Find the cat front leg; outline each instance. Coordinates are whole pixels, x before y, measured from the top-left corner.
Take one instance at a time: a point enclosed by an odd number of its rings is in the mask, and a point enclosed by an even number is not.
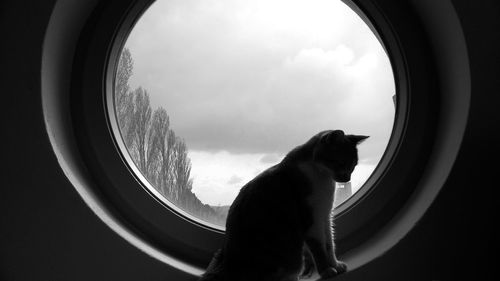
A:
[[[338,261],[335,255],[332,228],[330,222],[325,224],[321,224],[313,225],[307,236],[306,243],[310,250],[314,258],[318,272],[322,278],[326,279],[337,275],[346,271],[347,267],[345,263]]]
[[[318,273],[323,277],[323,273],[327,271],[330,267],[329,265],[326,247],[325,240],[317,236],[310,236],[306,239],[306,243],[310,250],[315,262]]]
[[[327,249],[327,255],[329,258],[329,265],[332,269],[330,274],[334,274],[334,275],[338,274],[343,273],[347,270],[347,265],[343,262],[338,260],[335,253],[334,232],[333,214],[332,212],[330,218],[328,221],[325,228],[326,245]]]
[[[333,255],[333,245],[331,241],[331,233],[326,233],[325,230],[324,219],[322,224],[318,223],[313,225],[310,230],[307,234],[306,243],[314,259],[316,266],[318,272],[322,278],[328,278],[337,275],[337,270],[335,266],[334,266],[336,258]]]

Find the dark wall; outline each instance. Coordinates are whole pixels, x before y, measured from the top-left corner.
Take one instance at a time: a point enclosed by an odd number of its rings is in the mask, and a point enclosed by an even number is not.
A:
[[[456,165],[443,191],[432,211],[421,227],[423,233],[431,238],[432,245],[429,254],[435,257],[431,260],[434,269],[443,279],[450,280],[454,277],[467,276],[471,280],[492,280],[498,278],[498,271],[500,231],[496,224],[500,219],[500,203],[498,187],[499,165],[495,160],[499,158],[500,136],[500,114],[499,110],[500,88],[500,1],[453,1],[460,16],[468,44],[472,81],[472,92],[471,109],[468,126],[463,145]]]
[[[1,145],[0,220],[0,280],[189,280],[189,278],[139,251],[104,225],[85,204],[62,173],[49,141],[43,120],[40,90],[40,74],[43,37],[54,1],[46,0],[37,1],[3,0],[0,4],[0,82]],[[496,175],[500,175],[498,161],[499,139],[500,53],[500,3],[495,0],[454,0],[454,4],[463,26],[468,47],[472,79],[472,100],[468,125],[461,150],[451,174],[437,199],[423,219],[403,241],[379,259],[338,280],[493,280],[497,273],[499,244],[498,240],[499,204]]]
[[[0,221],[0,280],[183,280],[179,273],[139,251],[108,228],[84,203],[64,175],[52,150],[45,127],[42,110],[40,73],[43,37],[54,1],[13,1],[0,1],[0,37],[1,133],[1,144]]]
[[[500,1],[470,1],[454,0],[453,3],[464,29],[470,62],[472,87],[471,108],[464,140],[454,167],[438,197],[424,217],[408,236],[381,258],[354,272],[346,280],[497,280],[500,257],[500,233],[498,225],[500,218],[499,165],[496,161],[499,157],[500,131]]]

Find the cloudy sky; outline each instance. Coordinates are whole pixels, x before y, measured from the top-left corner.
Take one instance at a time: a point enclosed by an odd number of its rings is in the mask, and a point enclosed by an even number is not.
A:
[[[383,154],[391,133],[395,113],[392,97],[395,93],[393,76],[389,60],[378,40],[362,19],[340,0],[158,0],[146,11],[132,31],[126,43],[132,54],[134,62],[134,73],[131,79],[132,88],[143,86],[150,94],[153,109],[161,105],[168,111],[173,130],[186,141],[192,163],[193,191],[202,202],[214,205],[230,204],[243,184],[268,167],[280,161],[289,150],[306,141],[317,132],[328,129],[343,129],[346,133],[370,135],[369,139],[359,147],[360,163],[353,174],[352,183],[355,190],[361,186],[371,173]]]

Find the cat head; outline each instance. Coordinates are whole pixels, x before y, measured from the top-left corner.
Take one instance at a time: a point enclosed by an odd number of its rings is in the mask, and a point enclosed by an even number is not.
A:
[[[337,182],[349,182],[350,180],[351,174],[358,162],[357,145],[361,143],[368,138],[368,136],[356,135],[345,135],[343,131],[339,130],[332,131],[328,131],[321,133],[315,147],[313,156],[314,160],[327,167],[330,171],[334,180]]]

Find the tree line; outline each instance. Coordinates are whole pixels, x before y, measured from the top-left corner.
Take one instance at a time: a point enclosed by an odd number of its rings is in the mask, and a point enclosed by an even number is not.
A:
[[[119,60],[115,80],[115,110],[121,135],[129,153],[135,164],[153,187],[167,199],[185,211],[203,220],[220,225],[225,225],[226,216],[215,210],[207,204],[203,204],[192,191],[193,180],[191,176],[191,162],[187,153],[188,149],[183,139],[176,135],[170,127],[170,118],[163,106],[153,110],[150,103],[150,98],[147,90],[141,87],[131,90],[129,80],[133,73],[133,59],[129,49],[124,47]]]

